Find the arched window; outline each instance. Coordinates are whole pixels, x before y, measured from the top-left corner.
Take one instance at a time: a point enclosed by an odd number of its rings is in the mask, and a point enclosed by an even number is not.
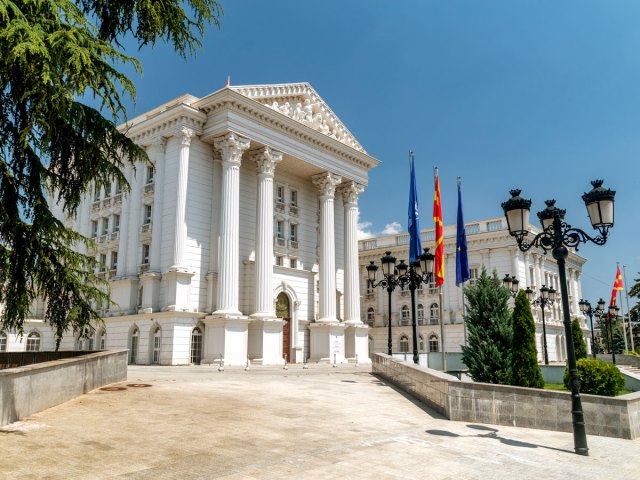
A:
[[[400,338],[399,349],[401,353],[408,353],[409,351],[409,341],[407,336],[403,334]]]
[[[433,324],[438,324],[439,322],[439,305],[436,303],[432,303],[430,307],[430,323]]]
[[[439,350],[439,341],[438,337],[434,334],[431,334],[429,338],[429,352],[438,352]]]
[[[32,332],[28,335],[26,345],[26,351],[39,351],[40,349],[40,334],[37,332]]]
[[[373,307],[369,307],[367,311],[367,323],[371,324],[372,326],[375,320],[375,311]]]
[[[202,332],[199,327],[195,327],[192,331],[191,338],[190,363],[193,364],[198,365],[201,363],[202,349]]]
[[[139,331],[137,327],[134,327],[131,333],[130,344],[130,351],[129,364],[137,364],[138,339],[139,341]]]
[[[101,350],[105,350],[106,348],[106,332],[103,328],[98,335],[99,349]]]
[[[419,351],[425,351],[425,347],[424,338],[421,334],[419,337]]]
[[[157,325],[153,333],[153,347],[152,364],[160,364],[161,337],[161,328]]]
[[[0,351],[4,352],[5,351],[7,350],[7,334],[4,332],[0,332]]]
[[[403,325],[407,325],[409,321],[410,315],[410,310],[408,306],[407,305],[403,305],[401,309],[401,320]]]
[[[422,304],[418,304],[417,309],[418,324],[424,324],[424,307]]]

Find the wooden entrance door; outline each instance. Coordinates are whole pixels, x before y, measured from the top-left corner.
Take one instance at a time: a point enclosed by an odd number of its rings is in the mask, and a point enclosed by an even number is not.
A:
[[[288,362],[291,358],[290,354],[291,338],[291,318],[289,297],[284,293],[280,293],[276,300],[276,316],[283,319],[286,322],[283,326],[283,334],[282,336],[283,346],[282,350],[283,354],[283,358],[286,358]]]

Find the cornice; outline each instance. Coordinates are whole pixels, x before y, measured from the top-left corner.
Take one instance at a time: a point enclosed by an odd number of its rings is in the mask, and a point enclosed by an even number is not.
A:
[[[201,135],[207,118],[206,114],[189,105],[183,103],[169,107],[164,110],[150,114],[145,117],[138,117],[135,124],[124,124],[119,126],[118,129],[136,143],[143,146],[147,146],[157,142],[159,137],[170,137],[175,135],[183,128],[187,128],[193,130],[196,135]]]

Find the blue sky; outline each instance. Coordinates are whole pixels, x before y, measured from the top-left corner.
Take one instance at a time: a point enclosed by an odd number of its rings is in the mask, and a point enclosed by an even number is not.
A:
[[[628,281],[640,276],[640,199],[637,188],[640,178],[640,1],[567,1],[465,0],[437,1],[327,0],[320,2],[273,0],[222,1],[225,11],[220,32],[212,27],[195,59],[183,60],[164,44],[135,53],[143,62],[144,76],[134,78],[138,89],[137,104],[129,110],[130,118],[186,92],[200,97],[223,87],[229,73],[233,85],[310,82],[370,154],[384,162],[371,172],[369,189],[360,198],[361,221],[370,233],[378,234],[396,221],[406,230],[409,175],[407,153],[414,150],[423,229],[430,226],[434,166],[439,166],[445,224],[456,222],[456,176],[462,176],[466,221],[501,216],[500,203],[509,197],[508,190],[517,186],[533,201],[532,214],[544,208],[544,199],[555,198],[559,207],[567,209],[567,221],[592,233],[581,195],[590,189],[589,180],[601,178],[616,191],[616,224],[605,247],[584,245],[579,252],[589,260],[583,274],[583,293],[593,303],[600,297],[609,298],[617,264],[626,265]]]

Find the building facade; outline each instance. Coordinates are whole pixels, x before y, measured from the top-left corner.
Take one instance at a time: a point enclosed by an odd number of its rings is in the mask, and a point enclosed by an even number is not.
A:
[[[105,266],[99,274],[109,280],[112,304],[96,306],[105,320],[91,339],[74,339],[71,333],[63,340],[62,348],[129,348],[131,364],[244,363],[280,364],[288,362],[368,360],[368,326],[360,320],[357,230],[358,198],[368,182],[368,171],[380,162],[368,154],[311,86],[305,83],[225,88],[200,99],[186,94],[132,120],[123,128],[131,139],[146,149],[151,163],[126,167],[125,175],[132,189],[127,195],[117,183],[106,190],[97,189],[85,198],[75,218],[67,218],[68,225],[95,241],[95,250],[88,252]],[[37,341],[40,349],[52,348],[53,336],[45,325],[32,321],[22,342],[6,332],[1,340],[9,350],[34,349]],[[43,304],[34,306],[34,319],[42,318]]]
[[[551,255],[546,255],[538,248],[525,253],[521,252],[510,235],[504,217],[465,223],[468,243],[468,252],[471,277],[470,284],[479,276],[483,265],[490,274],[495,270],[501,278],[508,274],[518,277],[520,288],[535,287],[537,294],[543,285],[560,290],[557,264]],[[426,285],[416,291],[418,334],[418,348],[421,353],[440,352],[461,353],[461,346],[465,344],[463,291],[455,285],[456,271],[456,225],[444,226],[445,270],[445,280],[441,294],[434,284]],[[386,289],[368,287],[366,266],[373,260],[380,268],[380,260],[387,250],[399,261],[403,259],[408,263],[409,241],[408,233],[359,240],[361,287],[361,310],[364,322],[370,326],[369,339],[371,352],[387,352],[389,312],[389,295]],[[392,348],[394,353],[412,352],[412,323],[410,291],[397,289],[391,295]],[[546,337],[549,361],[566,361],[565,337],[560,300],[545,309]],[[572,251],[567,260],[567,278],[570,301],[571,316],[579,319],[584,330],[588,351],[590,351],[590,342],[585,317],[581,314],[578,303],[581,297],[581,272],[586,260]],[[542,313],[540,308],[532,306],[532,311],[536,325],[536,341],[539,361],[543,361],[542,334]],[[423,247],[434,247],[434,230],[421,230]],[[532,226],[530,230],[536,234],[540,231]],[[378,272],[378,280],[381,276],[381,268]]]

